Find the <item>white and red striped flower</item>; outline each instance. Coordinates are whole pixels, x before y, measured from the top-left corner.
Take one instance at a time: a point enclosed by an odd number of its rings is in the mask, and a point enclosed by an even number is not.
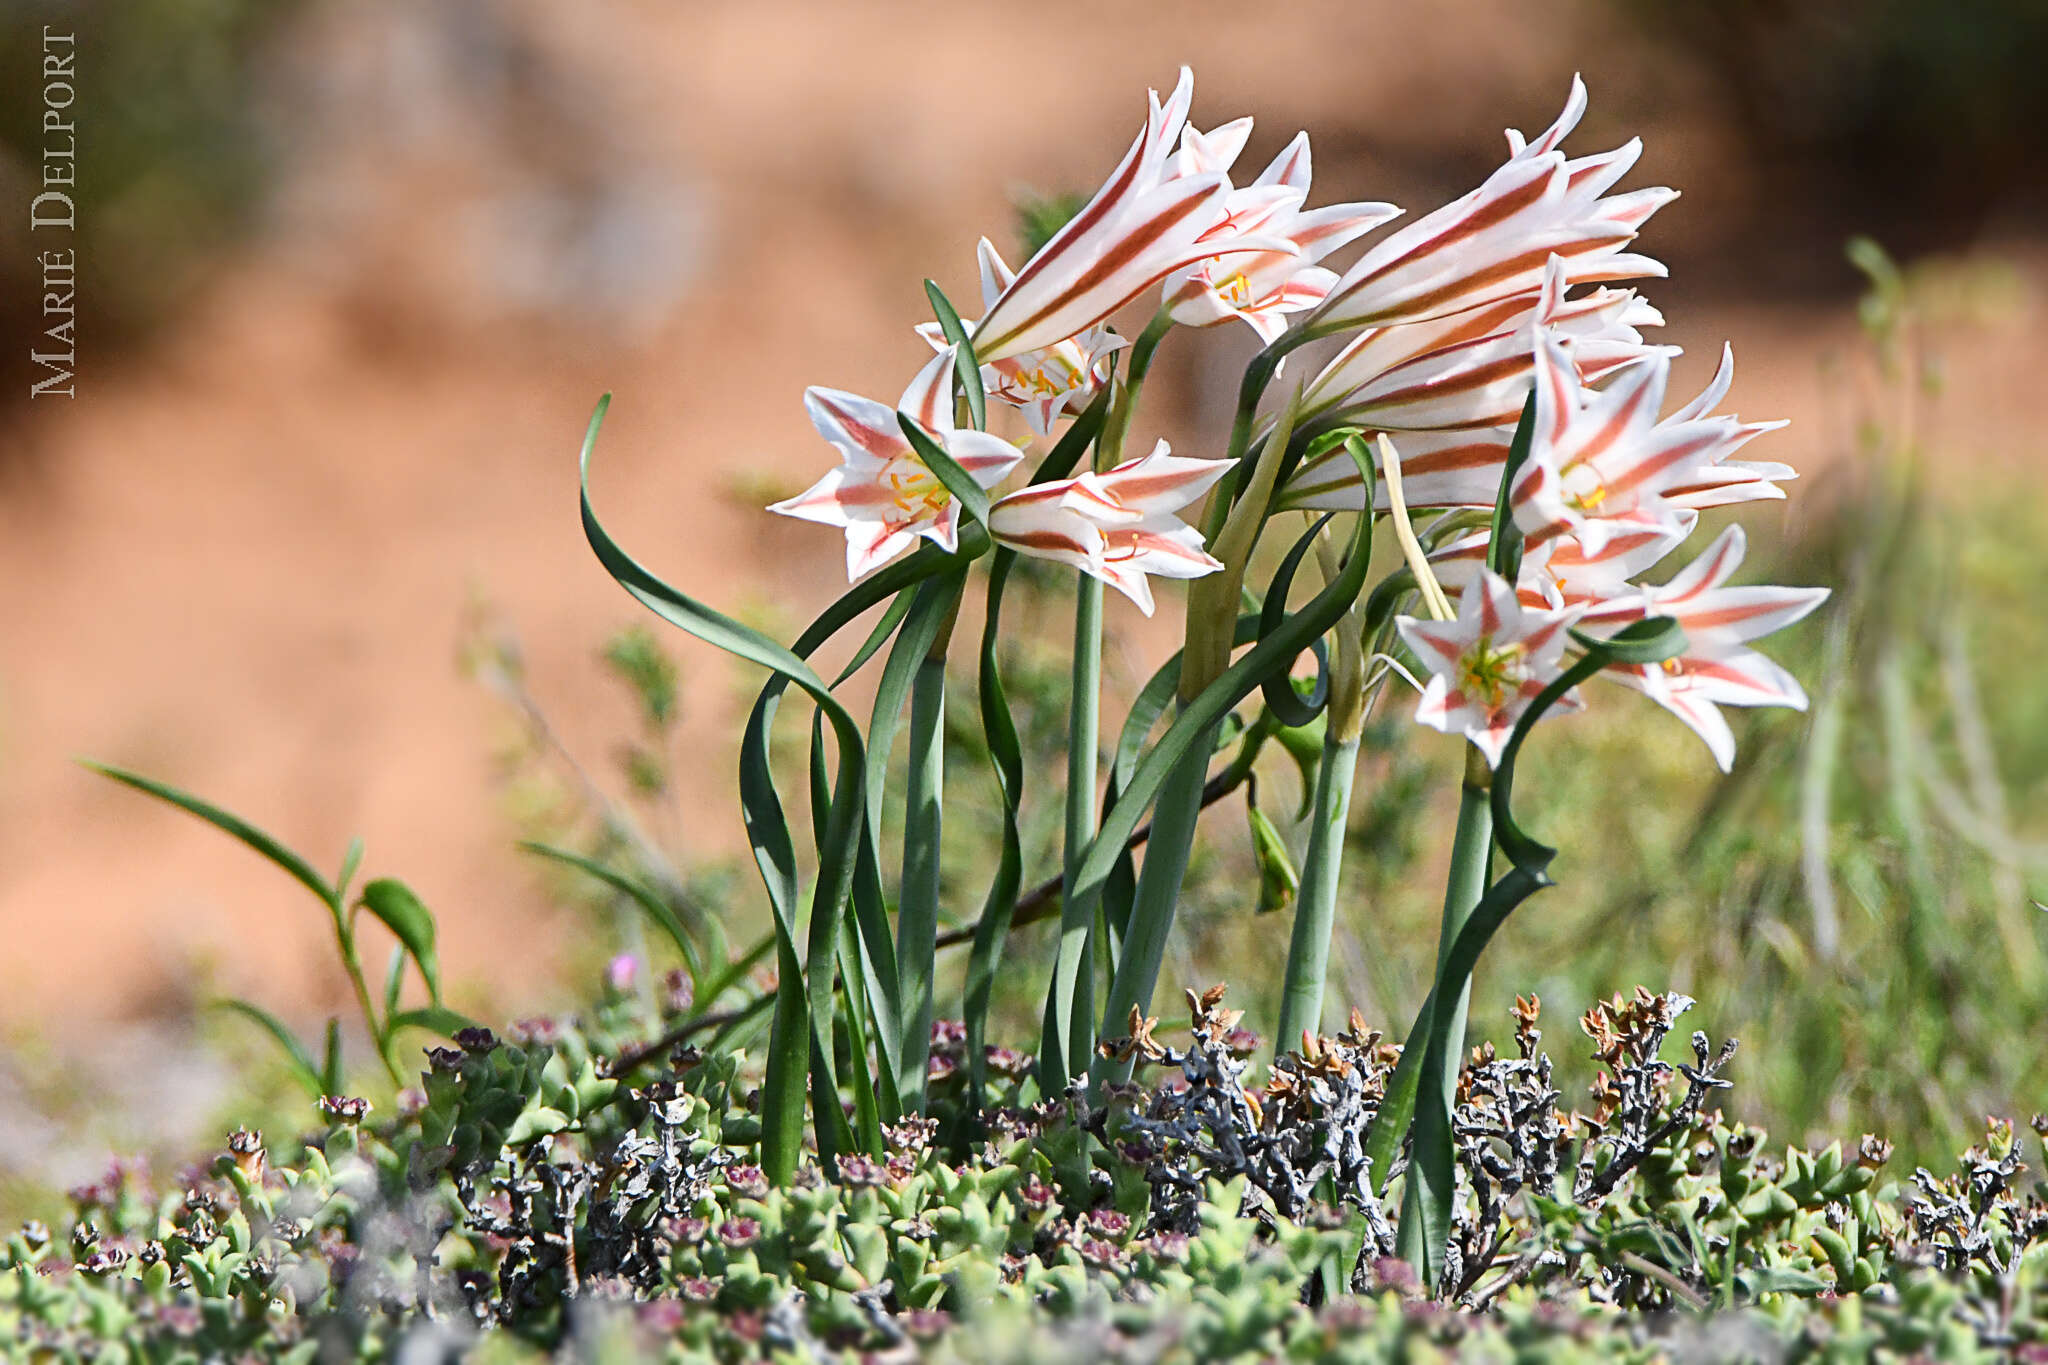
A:
[[[1571,285],[1665,275],[1661,262],[1626,250],[1645,221],[1676,193],[1664,187],[1607,195],[1641,154],[1639,139],[1605,154],[1568,160],[1557,148],[1586,110],[1586,87],[1575,77],[1568,103],[1556,123],[1532,143],[1509,130],[1510,159],[1476,189],[1376,244],[1344,275],[1305,325],[1318,333],[1439,317],[1536,289],[1551,254],[1564,260]]]
[[[1557,340],[1545,334],[1535,348],[1535,424],[1529,458],[1514,480],[1510,498],[1517,523],[1531,548],[1562,535],[1573,535],[1587,555],[1600,556],[1613,536],[1679,531],[1685,515],[1716,495],[1731,501],[1714,481],[1733,473],[1760,496],[1783,495],[1761,475],[1788,476],[1782,465],[1747,470],[1722,464],[1728,455],[1774,424],[1744,424],[1731,417],[1707,417],[1699,400],[1660,422],[1657,415],[1669,375],[1669,356],[1653,355],[1623,369],[1602,389],[1588,389]],[[1702,399],[1720,396],[1712,385]]]
[[[1534,699],[1562,673],[1562,653],[1580,609],[1543,610],[1525,605],[1504,579],[1483,567],[1460,601],[1457,619],[1442,622],[1401,615],[1395,619],[1400,636],[1431,674],[1415,714],[1418,722],[1447,733],[1463,733],[1496,766],[1517,722]]]
[[[1677,355],[1677,348],[1645,344],[1640,327],[1663,325],[1662,315],[1633,291],[1599,288],[1568,300],[1569,272],[1562,257],[1549,258],[1538,289],[1425,321],[1371,328],[1347,344],[1311,382],[1304,393],[1300,422],[1320,425],[1349,424],[1386,431],[1465,430],[1516,424],[1529,391],[1534,339],[1541,328],[1565,342],[1583,383],[1594,384],[1625,366],[1655,354]]]
[[[990,530],[997,542],[1028,555],[1074,566],[1124,593],[1149,617],[1155,608],[1148,577],[1197,578],[1224,567],[1205,550],[1202,534],[1175,514],[1204,494],[1236,461],[1175,458],[1163,439],[1152,452],[1102,473],[1086,472],[1073,478],[1033,485],[998,501],[990,510]]]
[[[1381,203],[1340,204],[1302,211],[1313,177],[1308,135],[1302,131],[1250,185],[1229,193],[1224,220],[1204,235],[1203,241],[1228,241],[1250,237],[1271,238],[1287,248],[1212,257],[1172,274],[1165,283],[1163,303],[1175,323],[1204,328],[1240,318],[1268,343],[1285,330],[1290,315],[1318,306],[1339,277],[1315,263],[1400,212],[1393,205]],[[1178,165],[1183,175],[1228,171],[1249,132],[1252,120],[1243,118],[1205,135],[1187,129]]]
[[[920,458],[898,422],[899,410],[914,420],[985,489],[997,484],[1024,455],[1015,446],[988,433],[954,427],[951,396],[954,353],[949,347],[919,372],[894,409],[851,393],[816,386],[806,390],[805,403],[814,426],[840,453],[843,463],[802,494],[772,505],[770,511],[846,529],[848,580],[856,579],[907,549],[922,535],[950,552],[957,547],[960,505]]]
[[[1096,195],[1019,270],[972,330],[977,359],[987,363],[1048,348],[1093,326],[1177,270],[1214,256],[1294,249],[1284,239],[1215,234],[1225,221],[1231,182],[1221,170],[1195,170],[1183,174],[1174,150],[1183,133],[1192,96],[1193,74],[1183,67],[1176,89],[1163,105],[1153,91],[1147,123],[1118,166]]]
[[[1808,701],[1800,684],[1781,666],[1749,646],[1749,642],[1803,619],[1828,597],[1829,589],[1767,586],[1725,587],[1744,557],[1747,542],[1740,526],[1730,526],[1702,554],[1662,586],[1624,588],[1588,605],[1581,623],[1588,634],[1603,637],[1649,615],[1674,617],[1687,636],[1685,653],[1660,665],[1616,667],[1608,675],[1640,690],[1681,719],[1705,741],[1723,772],[1731,768],[1736,742],[1720,706],[1776,706],[1804,710]]]
[[[981,369],[986,394],[1021,410],[1033,432],[1044,437],[1064,414],[1081,412],[1114,372],[1114,351],[1130,344],[1099,324],[1041,348],[983,363]],[[977,252],[984,309],[991,307],[1016,277],[992,242],[983,237]],[[943,328],[935,322],[920,325],[917,330],[937,351],[948,348]]]

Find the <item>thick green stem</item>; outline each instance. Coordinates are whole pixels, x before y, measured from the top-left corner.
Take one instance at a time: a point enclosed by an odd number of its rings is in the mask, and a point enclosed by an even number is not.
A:
[[[1453,943],[1487,888],[1493,844],[1490,769],[1476,748],[1468,747],[1466,771],[1446,888],[1436,979],[1440,990]],[[1461,1066],[1470,990],[1469,978],[1450,1000],[1434,1000],[1404,1045],[1404,1051],[1440,1057],[1441,1067],[1419,1074],[1413,1134],[1417,1145],[1426,1140],[1450,1142],[1451,1109]],[[1438,1212],[1448,1208],[1455,1189],[1435,1187],[1431,1171],[1449,1173],[1452,1164],[1421,1162],[1412,1151],[1397,1240],[1397,1252],[1416,1269],[1424,1286],[1433,1291],[1441,1274],[1445,1249],[1424,1232],[1428,1223],[1444,1224]]]
[[[1087,1068],[1094,1045],[1094,1005],[1092,943],[1096,897],[1074,895],[1075,874],[1095,833],[1103,583],[1082,573],[1077,589],[1070,703],[1062,888],[1061,934],[1054,966],[1054,990],[1048,1000],[1040,1057],[1043,1082],[1048,1091]]]
[[[1327,732],[1318,770],[1310,828],[1284,979],[1277,1046],[1283,1050],[1295,1045],[1305,1031],[1319,1031],[1330,948],[1334,927],[1347,821],[1360,742],[1356,732],[1342,739],[1333,732]]]
[[[933,979],[940,898],[940,859],[944,765],[945,639],[944,633],[917,669],[910,704],[910,746],[896,956],[902,1017],[901,1067],[897,1083],[904,1113],[923,1112],[934,1001]]]
[[[1141,1013],[1149,1006],[1171,932],[1199,815],[1210,756],[1215,748],[1213,728],[1190,747],[1161,786],[1153,810],[1152,830],[1138,878],[1128,932],[1104,1008],[1104,1028],[1121,1032],[1133,1009]],[[1127,1080],[1130,1064],[1094,1058],[1093,1072],[1096,1082]]]

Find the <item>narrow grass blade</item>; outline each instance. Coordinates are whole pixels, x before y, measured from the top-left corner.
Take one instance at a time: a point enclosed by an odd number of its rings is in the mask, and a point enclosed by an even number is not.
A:
[[[234,837],[290,874],[338,915],[340,911],[340,894],[302,856],[236,815],[180,789],[133,772],[83,759],[85,767],[178,807]]]
[[[239,999],[224,999],[215,1002],[215,1008],[241,1015],[256,1024],[268,1034],[286,1056],[295,1080],[315,1098],[332,1092],[325,1085],[325,1069],[315,1065],[312,1056],[289,1027],[273,1014],[250,1002]]]
[[[709,997],[700,995],[706,990],[705,966],[694,943],[670,905],[651,887],[592,858],[546,843],[528,840],[516,845],[523,851],[552,860],[582,872],[624,895],[643,911],[672,942],[681,955],[702,1003],[709,1004]]]

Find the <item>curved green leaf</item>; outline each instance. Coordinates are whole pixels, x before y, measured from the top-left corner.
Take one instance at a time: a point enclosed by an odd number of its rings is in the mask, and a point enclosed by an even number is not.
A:
[[[639,880],[617,871],[596,860],[563,848],[538,841],[526,840],[516,845],[520,850],[552,860],[582,872],[624,895],[642,910],[673,943],[682,956],[694,986],[700,991],[706,986],[704,965],[694,944],[671,906],[655,890]]]
[[[793,843],[768,762],[766,736],[780,688],[758,699],[743,740],[741,786],[743,817],[771,901],[778,937],[779,984],[762,1097],[763,1165],[775,1182],[786,1183],[794,1173],[802,1148],[804,1085],[812,1070],[810,1040],[815,1020],[831,1018],[836,923],[847,902],[862,817],[864,750],[859,726],[805,661],[765,636],[675,590],[632,559],[612,539],[595,516],[589,493],[589,471],[596,438],[609,402],[608,394],[594,412],[580,459],[580,508],[586,538],[603,567],[636,599],[688,633],[769,670],[780,684],[795,683],[811,696],[833,725],[840,763],[813,893],[808,954],[798,954],[796,914],[799,895]],[[823,1113],[838,1106],[829,1050],[819,1061],[818,1109]]]
[[[432,1001],[439,1005],[441,992],[434,917],[403,882],[393,878],[378,878],[365,885],[357,903],[367,909],[390,929],[418,964]]]
[[[1553,884],[1546,871],[1557,851],[1525,834],[1515,822],[1510,809],[1514,777],[1522,744],[1536,723],[1573,688],[1614,663],[1653,664],[1682,653],[1687,643],[1675,620],[1659,617],[1633,622],[1606,641],[1572,633],[1586,653],[1541,692],[1519,718],[1493,774],[1490,798],[1494,838],[1512,865],[1471,910],[1445,954],[1429,1002],[1425,1006],[1427,1043],[1413,1080],[1402,1077],[1398,1066],[1366,1147],[1377,1163],[1390,1160],[1395,1140],[1408,1117],[1393,1106],[1405,1099],[1414,1106],[1407,1204],[1420,1222],[1415,1240],[1425,1284],[1433,1286],[1439,1278],[1455,1202],[1452,1100],[1446,1078],[1462,1039],[1452,1039],[1447,1018],[1437,1018],[1437,1002],[1460,1000],[1485,947],[1509,915],[1533,895]],[[1402,1058],[1404,1065],[1415,1048],[1412,1036]]]
[[[325,1087],[323,1068],[316,1066],[311,1055],[292,1030],[273,1014],[250,1002],[239,999],[223,999],[214,1002],[214,1008],[238,1014],[255,1023],[267,1033],[285,1054],[295,1078],[314,1099],[333,1092]]]
[[[268,834],[235,815],[192,794],[133,772],[89,760],[80,760],[85,767],[180,808],[236,838],[290,874],[339,916],[340,895],[305,859]]]
[[[1510,495],[1513,481],[1530,454],[1535,420],[1535,394],[1533,388],[1523,407],[1508,453],[1492,517],[1487,565],[1512,585],[1518,582],[1522,556],[1523,538],[1513,518]]]
[[[942,331],[950,345],[955,348],[957,378],[968,404],[973,426],[979,430],[986,430],[986,397],[979,367],[969,335],[956,310],[934,281],[926,278],[924,287]]]
[[[918,422],[900,411],[897,415],[898,424],[920,460],[960,505],[962,512],[971,523],[986,527],[990,504],[989,495],[959,463],[926,432]]]

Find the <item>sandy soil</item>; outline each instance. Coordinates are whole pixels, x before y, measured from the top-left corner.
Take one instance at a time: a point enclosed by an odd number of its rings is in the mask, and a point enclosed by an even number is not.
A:
[[[716,7],[670,1],[561,9],[469,5],[427,19],[395,4],[318,11],[279,60],[279,121],[291,167],[266,233],[147,356],[117,369],[85,358],[76,404],[13,416],[22,448],[0,495],[0,1024],[146,1014],[216,988],[251,994],[302,1018],[342,1004],[317,908],[283,877],[217,835],[80,770],[78,754],[132,766],[218,799],[332,867],[359,832],[373,873],[402,874],[441,915],[450,970],[512,1009],[546,992],[574,921],[546,907],[497,799],[491,755],[505,716],[453,663],[466,602],[486,594],[521,631],[533,684],[575,746],[600,756],[625,723],[592,653],[635,610],[589,556],[576,521],[574,451],[594,397],[617,392],[596,493],[614,532],[680,585],[792,620],[836,591],[837,540],[735,505],[739,484],[799,484],[826,463],[797,400],[811,381],[891,398],[920,357],[918,279],[932,273],[965,298],[975,234],[1003,227],[1014,188],[1094,183],[1135,126],[1144,88],[1195,64],[1200,117],[1258,112],[1257,159],[1307,121],[1318,130],[1321,199],[1383,197],[1423,207],[1465,187],[1497,157],[1500,125],[1543,126],[1580,63],[1595,91],[1587,150],[1641,130],[1650,148],[1636,181],[1686,187],[1645,240],[1711,281],[1655,286],[1698,382],[1725,335],[1737,343],[1741,411],[1796,419],[1771,456],[1810,464],[1843,447],[1844,405],[1820,359],[1853,345],[1848,314],[1834,302],[1765,298],[1713,264],[1768,227],[1686,72],[1651,68],[1575,14],[1466,0],[1422,13],[1397,4],[1177,5],[1170,21],[1148,7],[766,3]],[[2002,328],[1956,352],[1943,448],[2017,456],[2001,433],[2037,411],[2038,316],[2023,300]],[[706,650],[687,650],[692,846],[722,853],[739,845],[729,761],[735,675]],[[1212,381],[1239,340],[1178,340],[1162,374],[1175,434],[1214,419]]]

